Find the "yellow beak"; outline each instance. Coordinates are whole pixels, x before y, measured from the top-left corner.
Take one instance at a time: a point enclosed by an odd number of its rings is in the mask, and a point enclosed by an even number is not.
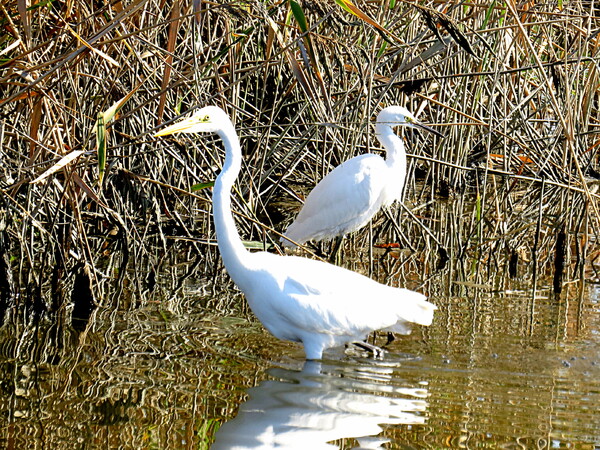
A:
[[[189,117],[167,127],[161,130],[154,134],[155,137],[170,135],[175,133],[188,132],[193,126],[198,124],[199,120],[194,117]]]

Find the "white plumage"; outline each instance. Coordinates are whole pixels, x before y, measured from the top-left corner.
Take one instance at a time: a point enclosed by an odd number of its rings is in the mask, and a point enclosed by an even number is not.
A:
[[[283,234],[300,245],[311,240],[319,241],[340,237],[364,227],[382,207],[388,206],[397,200],[401,200],[406,174],[406,154],[403,140],[393,132],[393,126],[402,126],[420,128],[441,135],[436,131],[420,123],[406,108],[399,106],[390,106],[380,111],[376,123],[376,136],[387,152],[385,161],[380,155],[370,154],[360,155],[346,161],[337,167],[321,180],[310,193],[296,219]],[[281,238],[282,244],[287,247],[296,247],[289,239]]]
[[[327,263],[294,256],[284,256],[263,252],[251,253],[245,249],[237,231],[231,211],[230,199],[231,189],[241,167],[241,150],[235,130],[227,115],[219,107],[209,106],[200,110],[191,117],[162,130],[155,136],[162,136],[178,132],[190,133],[205,132],[217,133],[223,140],[226,152],[223,168],[214,185],[213,202],[213,213],[219,249],[228,273],[236,284],[244,293],[254,314],[273,335],[281,339],[303,343],[307,359],[320,359],[325,349],[365,338],[371,331],[383,329],[405,333],[409,332],[408,321],[428,326],[432,321],[435,306],[427,301],[423,295],[409,290],[385,286],[357,273]]]

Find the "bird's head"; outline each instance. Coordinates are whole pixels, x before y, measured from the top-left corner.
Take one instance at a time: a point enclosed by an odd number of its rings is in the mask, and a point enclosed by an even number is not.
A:
[[[382,125],[386,125],[391,127],[398,126],[403,126],[423,129],[433,133],[441,137],[444,137],[444,135],[430,127],[419,122],[413,114],[404,107],[395,105],[384,108],[378,115],[377,118],[377,124]]]
[[[176,133],[194,133],[205,132],[216,133],[231,125],[231,121],[225,112],[220,108],[216,106],[206,106],[197,111],[189,117],[173,124],[157,132],[154,136],[164,136]]]

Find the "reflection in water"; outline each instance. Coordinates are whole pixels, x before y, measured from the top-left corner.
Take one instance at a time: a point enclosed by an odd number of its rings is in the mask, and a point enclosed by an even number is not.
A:
[[[95,310],[83,333],[66,323],[55,325],[42,321],[31,326],[13,316],[0,327],[0,448],[102,449],[107,448],[207,449],[216,440],[216,448],[227,448],[240,435],[242,448],[256,446],[259,439],[286,440],[280,447],[292,448],[298,441],[311,450],[333,444],[342,449],[364,447],[411,448],[600,448],[600,288],[587,286],[581,298],[574,291],[557,299],[553,295],[532,297],[530,291],[488,294],[470,287],[463,297],[435,297],[440,308],[433,325],[392,343],[384,360],[359,363],[341,352],[331,361],[297,371],[271,368],[274,354],[281,361],[303,362],[302,349],[271,337],[256,321],[252,322],[240,311],[215,314],[213,304],[182,302],[176,313],[169,312],[161,302]],[[402,351],[420,358],[394,361]],[[405,422],[419,425],[396,425]]]
[[[369,366],[374,379],[368,380],[368,372],[349,369],[339,373],[330,373],[332,369],[339,372],[340,367],[326,367],[317,362],[306,361],[302,372],[274,368],[268,372],[278,380],[265,380],[258,386],[248,390],[249,400],[241,405],[237,417],[222,425],[217,433],[213,449],[252,449],[257,448],[322,449],[339,448],[326,443],[340,438],[356,438],[362,448],[380,448],[389,439],[376,437],[381,433],[383,424],[424,424],[427,390],[423,388],[399,388],[377,382],[382,379],[391,379],[392,368]]]

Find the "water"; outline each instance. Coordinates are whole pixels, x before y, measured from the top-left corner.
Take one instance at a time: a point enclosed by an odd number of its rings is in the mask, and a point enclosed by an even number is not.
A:
[[[359,448],[600,448],[600,291],[594,286],[572,287],[559,299],[540,289],[534,295],[528,290],[489,293],[473,287],[464,290],[465,296],[431,298],[440,307],[431,328],[416,328],[411,336],[401,336],[391,344],[384,360],[369,359],[360,354],[331,350],[322,363],[305,363],[300,346],[280,341],[268,335],[246,310],[237,295],[230,310],[217,312],[213,299],[197,298],[182,302],[143,302],[125,311],[96,310],[84,332],[69,326],[24,326],[14,319],[0,328],[0,445],[4,448],[255,448],[342,449]]]

